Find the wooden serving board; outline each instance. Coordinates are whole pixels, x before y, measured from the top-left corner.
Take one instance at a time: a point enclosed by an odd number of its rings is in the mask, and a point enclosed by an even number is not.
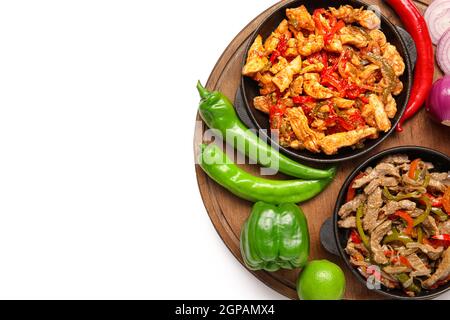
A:
[[[322,224],[332,213],[338,193],[343,182],[354,167],[370,156],[380,151],[391,147],[403,145],[416,145],[429,147],[450,155],[450,129],[432,122],[422,109],[418,114],[404,124],[404,133],[394,133],[370,153],[358,159],[341,164],[336,178],[326,190],[312,200],[300,204],[307,217],[310,232],[311,248],[310,259],[327,259],[340,265],[346,274],[347,286],[345,298],[350,299],[380,299],[382,296],[368,289],[358,282],[340,259],[326,251],[321,245],[319,233]],[[251,211],[252,203],[238,198],[217,184],[206,175],[198,165],[195,166],[196,174],[201,195],[207,211],[214,226],[224,242],[238,260],[242,263],[239,247],[239,238],[241,227]],[[233,100],[240,82],[241,67],[245,52],[245,46],[249,38],[261,21],[287,2],[282,0],[262,13],[247,25],[230,44],[219,59],[210,76],[206,85],[208,89],[221,91]],[[285,271],[270,273],[264,271],[252,272],[256,277],[275,290],[291,299],[297,299],[296,282],[299,270]],[[366,0],[367,3],[376,4],[382,9],[383,14],[391,20],[394,24],[401,25],[400,21],[396,15],[382,0]],[[203,124],[196,127],[194,142],[194,152],[198,156],[198,147],[203,141],[203,132],[208,128]],[[432,0],[415,1],[420,10],[424,11]],[[259,171],[257,166],[251,165],[242,165],[244,169],[257,175]],[[435,71],[435,78],[439,78],[442,74],[436,66]],[[198,114],[196,120],[201,120]]]

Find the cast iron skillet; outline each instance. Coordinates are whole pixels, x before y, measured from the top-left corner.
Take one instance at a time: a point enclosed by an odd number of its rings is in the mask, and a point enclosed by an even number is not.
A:
[[[344,250],[349,234],[349,229],[338,228],[337,221],[339,208],[345,203],[346,193],[351,182],[358,173],[365,170],[369,166],[374,167],[380,160],[386,156],[396,154],[407,154],[410,159],[420,158],[425,161],[433,163],[435,170],[442,172],[450,170],[450,157],[437,151],[423,147],[411,146],[402,146],[389,149],[375,155],[370,158],[357,167],[348,177],[344,183],[338,196],[332,217],[327,220],[323,225],[320,232],[320,236],[321,242],[325,249],[331,253],[340,256],[345,262],[355,276],[364,285],[366,285],[366,279],[350,264],[348,256]],[[419,296],[412,298],[403,293],[403,291],[397,289],[393,290],[388,289],[382,286],[378,292],[388,297],[398,299],[430,299],[435,297],[450,289],[450,282],[445,285],[439,287],[433,290],[423,290]]]
[[[279,147],[280,151],[293,159],[312,161],[322,163],[333,163],[348,160],[362,155],[373,149],[393,132],[399,120],[403,114],[407,103],[412,82],[412,65],[414,65],[415,53],[415,48],[412,40],[407,32],[403,30],[399,30],[383,16],[381,16],[381,30],[385,33],[387,40],[397,48],[400,54],[404,59],[406,67],[405,72],[400,79],[404,83],[404,88],[401,94],[395,98],[397,105],[398,111],[395,118],[391,119],[392,125],[392,129],[386,133],[381,133],[379,138],[374,140],[367,139],[363,148],[354,150],[351,147],[341,148],[336,155],[327,156],[323,153],[316,154],[305,150],[296,150],[282,147],[275,141],[270,138],[269,123],[268,115],[260,111],[256,110],[253,106],[253,98],[259,95],[259,91],[257,82],[248,77],[242,76],[241,85],[237,93],[235,106],[241,120],[248,126],[259,131],[261,137],[266,141],[270,141],[273,146]],[[243,64],[245,64],[247,53],[249,48],[258,34],[262,36],[264,40],[271,34],[282,20],[286,18],[285,13],[286,8],[297,7],[303,4],[311,14],[315,9],[348,4],[356,8],[363,7],[368,7],[368,5],[359,1],[353,0],[346,0],[337,2],[330,0],[321,0],[299,1],[297,0],[288,2],[283,6],[265,19],[250,38],[245,53]]]

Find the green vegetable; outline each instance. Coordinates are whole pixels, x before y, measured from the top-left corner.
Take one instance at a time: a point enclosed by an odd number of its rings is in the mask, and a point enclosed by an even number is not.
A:
[[[238,117],[232,104],[225,95],[219,92],[211,92],[206,89],[198,81],[197,88],[201,97],[199,108],[199,112],[202,118],[210,129],[223,138],[240,152],[246,155],[251,159],[262,165],[273,169],[294,177],[305,179],[324,179],[334,177],[336,170],[336,166],[326,170],[316,169],[300,164],[288,158],[272,148],[244,125]]]
[[[386,79],[386,85],[383,90],[382,96],[383,100],[385,104],[389,95],[394,89],[396,84],[395,85],[395,80],[396,78],[395,73],[392,67],[388,61],[382,57],[373,53],[369,52],[366,56],[368,60],[381,68],[381,72],[383,76],[384,79]]]
[[[310,199],[319,193],[331,182],[332,178],[317,180],[272,180],[254,176],[244,171],[234,164],[220,148],[216,144],[204,145],[201,145],[201,153],[198,162],[202,168],[211,178],[234,194],[244,199],[255,202],[262,201],[274,204],[287,203],[291,202],[296,203]]]
[[[408,243],[413,241],[410,237],[402,233],[399,233],[395,228],[393,229],[392,230],[392,234],[389,235],[384,238],[383,243],[384,244],[390,243],[396,241],[402,242],[402,243],[406,245]]]
[[[356,224],[358,233],[363,243],[366,247],[366,248],[370,248],[368,236],[365,234],[362,223],[362,218],[364,214],[364,205],[362,204],[358,207],[356,215]]]
[[[287,203],[276,206],[262,202],[257,202],[253,207],[250,217],[245,223],[241,232],[240,245],[242,257],[247,267],[252,270],[257,270],[276,271],[281,268],[290,269],[302,267],[306,264],[309,254],[309,235],[307,221],[301,209],[296,205],[292,203]]]
[[[405,199],[416,198],[420,197],[422,195],[418,192],[414,192],[405,194],[399,194],[395,196],[391,194],[386,186],[385,186],[383,190],[383,195],[389,200],[396,201],[400,201]]]
[[[418,294],[421,292],[421,288],[415,284],[414,285],[414,281],[411,285],[406,288],[409,291],[411,291],[417,294]],[[408,281],[409,280],[409,276],[408,275],[404,273],[401,273],[397,275],[397,278],[402,284]]]
[[[417,229],[417,241],[418,243],[422,243],[423,241],[423,231],[421,227],[419,226]]]
[[[424,212],[415,219],[414,220],[414,226],[416,226],[422,223],[426,220],[430,213],[431,209],[431,200],[426,196],[423,197],[419,199],[424,202],[425,202],[426,206],[426,208]]]
[[[436,215],[441,222],[446,221],[448,219],[448,215],[447,214],[443,212],[443,210],[437,207],[432,207],[431,210],[432,213]]]

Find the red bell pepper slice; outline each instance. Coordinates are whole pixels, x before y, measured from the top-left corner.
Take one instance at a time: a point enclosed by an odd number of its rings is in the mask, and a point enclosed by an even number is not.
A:
[[[349,188],[348,187],[346,198],[346,202],[348,202],[354,199],[356,195],[356,191],[353,187],[354,182],[359,179],[365,176],[367,174],[363,172],[360,172],[351,182]]]
[[[408,177],[412,179],[415,179],[416,171],[421,160],[420,158],[416,159],[411,162],[410,168],[408,173]]]
[[[325,34],[324,41],[325,45],[328,45],[331,41],[334,35],[341,29],[345,26],[345,23],[341,20],[338,21],[338,22],[334,24],[334,25],[329,32]]]
[[[395,215],[400,217],[401,218],[407,223],[407,227],[404,231],[405,234],[407,235],[411,235],[413,230],[414,224],[414,220],[407,212],[400,210],[399,210],[395,212]]]
[[[353,243],[358,244],[362,243],[362,241],[358,233],[355,229],[352,229],[350,236]]]
[[[442,207],[442,197],[435,197],[432,195],[428,193],[426,193],[423,195],[427,197],[430,199],[432,207]],[[425,205],[427,204],[422,200],[419,200],[419,203]]]
[[[313,97],[309,96],[297,96],[292,98],[293,102],[297,104],[303,104],[309,102],[314,102],[316,101]]]

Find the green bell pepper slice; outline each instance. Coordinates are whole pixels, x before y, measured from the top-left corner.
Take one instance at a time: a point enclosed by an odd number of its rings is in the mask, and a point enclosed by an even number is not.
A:
[[[306,264],[309,254],[310,244],[308,227],[306,217],[300,208],[296,205],[292,203],[285,203],[277,206],[262,202],[257,202],[253,207],[251,214],[243,226],[241,233],[240,244],[240,248],[244,263],[250,270],[265,270],[271,272],[281,269],[292,269],[302,267]]]

